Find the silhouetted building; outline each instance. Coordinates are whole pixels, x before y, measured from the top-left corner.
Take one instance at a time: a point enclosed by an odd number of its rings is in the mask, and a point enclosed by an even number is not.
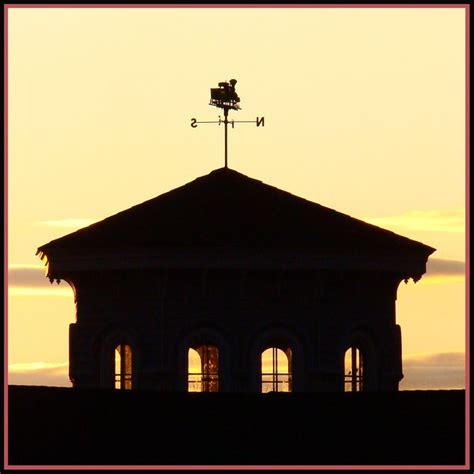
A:
[[[77,322],[70,325],[70,379],[75,387],[151,388],[169,391],[232,391],[237,392],[284,391],[396,390],[402,377],[401,334],[395,318],[396,290],[401,281],[412,278],[416,281],[425,273],[427,258],[435,249],[280,190],[223,167],[171,191],[40,247],[37,254],[47,262],[49,280],[66,280],[74,290]]]

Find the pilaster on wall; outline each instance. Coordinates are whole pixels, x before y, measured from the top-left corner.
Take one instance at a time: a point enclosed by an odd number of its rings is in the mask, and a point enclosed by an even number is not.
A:
[[[384,352],[379,375],[379,390],[384,391],[398,391],[399,383],[403,378],[402,365],[401,334],[401,329],[399,325],[395,325],[389,330],[386,338],[387,342],[384,346]]]
[[[69,327],[69,376],[74,387],[96,387],[100,385],[99,376],[99,372],[98,361],[94,354],[93,342],[97,333],[97,327],[94,325],[78,325],[78,323],[72,323]]]

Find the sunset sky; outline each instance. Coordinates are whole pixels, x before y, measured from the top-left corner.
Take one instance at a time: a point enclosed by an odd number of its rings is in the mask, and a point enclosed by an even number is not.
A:
[[[216,120],[220,112],[209,105],[209,88],[235,77],[242,110],[230,114],[238,121],[265,116],[265,127],[242,123],[229,130],[229,167],[291,193],[422,242],[438,249],[430,258],[427,274],[418,282],[399,285],[396,321],[401,325],[405,376],[400,388],[464,388],[465,333],[466,73],[466,8],[21,8],[9,7],[8,13],[8,348],[9,384],[68,385],[68,325],[76,320],[72,291],[66,283],[50,285],[36,251],[40,245],[184,184],[223,166],[223,128],[209,123],[190,128],[190,119]]]

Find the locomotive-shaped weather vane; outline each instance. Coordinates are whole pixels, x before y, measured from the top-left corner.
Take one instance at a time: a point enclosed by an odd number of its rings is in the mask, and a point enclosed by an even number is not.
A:
[[[257,117],[255,121],[242,121],[228,120],[228,116],[229,110],[241,110],[239,105],[240,99],[236,92],[235,87],[237,80],[232,79],[228,82],[222,82],[218,83],[219,88],[211,88],[211,97],[209,105],[212,105],[224,109],[224,119],[223,121],[219,115],[219,121],[198,121],[194,118],[191,119],[191,127],[196,128],[198,123],[211,123],[224,124],[224,137],[225,159],[225,167],[227,168],[228,159],[227,142],[227,127],[229,123],[231,124],[233,129],[235,123],[256,123],[257,126],[264,126],[264,117]]]

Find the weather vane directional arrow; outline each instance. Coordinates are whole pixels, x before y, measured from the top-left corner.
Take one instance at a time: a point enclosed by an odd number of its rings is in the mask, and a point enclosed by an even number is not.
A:
[[[228,119],[228,114],[231,109],[237,111],[241,109],[239,105],[240,99],[235,90],[235,86],[238,80],[232,79],[228,82],[222,82],[218,83],[219,88],[211,88],[211,97],[209,105],[215,106],[224,109],[224,117],[223,121],[219,115],[218,121],[199,121],[195,118],[191,118],[191,127],[196,128],[197,124],[210,123],[224,124],[224,137],[225,159],[225,167],[228,168],[228,151],[227,142],[228,144],[227,134],[228,124],[231,124],[233,129],[235,123],[256,123],[256,127],[264,126],[264,117],[257,117],[255,121],[237,121]]]

